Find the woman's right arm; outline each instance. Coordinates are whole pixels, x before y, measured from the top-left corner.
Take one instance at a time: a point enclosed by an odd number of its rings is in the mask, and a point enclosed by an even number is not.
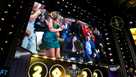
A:
[[[39,10],[34,13],[30,15],[30,19],[28,20],[35,20],[41,13],[41,11]]]
[[[49,31],[54,32],[58,32],[63,30],[63,28],[61,28],[61,27],[57,29],[53,28],[53,21],[50,17],[49,20],[45,20],[48,26],[49,30]]]

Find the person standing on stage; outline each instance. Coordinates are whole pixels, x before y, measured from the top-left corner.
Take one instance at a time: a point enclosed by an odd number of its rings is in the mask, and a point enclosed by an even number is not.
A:
[[[21,47],[28,49],[29,51],[33,53],[37,53],[36,48],[36,36],[34,30],[35,30],[34,25],[36,19],[41,13],[41,9],[40,11],[41,4],[40,4],[36,2],[35,2],[33,7],[32,10],[29,20],[28,24],[26,29],[25,36],[23,39],[23,41],[21,45]]]
[[[45,55],[49,57],[50,58],[58,58],[56,59],[61,58],[60,51],[60,45],[58,39],[59,35],[60,36],[59,32],[63,30],[63,26],[61,25],[60,24],[60,18],[59,20],[60,15],[59,12],[55,11],[51,12],[49,15],[49,17],[46,21],[45,19],[47,26],[47,30],[45,30],[43,36],[42,41],[42,45],[41,43],[40,47],[42,50],[43,55]]]

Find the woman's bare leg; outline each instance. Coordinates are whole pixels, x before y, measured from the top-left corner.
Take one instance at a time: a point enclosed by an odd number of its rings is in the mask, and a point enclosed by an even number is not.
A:
[[[60,48],[56,48],[55,51],[56,58],[60,58],[61,57],[60,52]]]
[[[49,55],[48,54],[49,58],[56,58],[55,55],[55,48],[52,48],[48,49],[48,53]]]

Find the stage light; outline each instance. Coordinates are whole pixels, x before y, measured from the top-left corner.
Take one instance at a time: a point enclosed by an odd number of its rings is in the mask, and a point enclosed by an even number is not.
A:
[[[66,2],[66,4],[69,4],[69,2]]]
[[[133,25],[133,21],[129,21],[130,26],[132,23]]]
[[[1,20],[2,21],[4,21],[6,19],[2,17]]]
[[[120,40],[117,41],[120,43]]]
[[[17,15],[20,13],[17,11],[16,14]]]
[[[57,4],[60,4],[59,0],[58,2],[57,0]]]
[[[71,14],[72,13],[68,11],[67,14]]]
[[[74,4],[74,8],[77,8],[76,4],[75,6]]]
[[[105,44],[110,45],[109,41],[108,43]]]
[[[9,43],[7,42],[9,41],[5,40],[5,44]]]
[[[123,59],[125,59],[125,56],[123,56]]]
[[[12,32],[7,33],[10,35],[14,33]]]
[[[20,9],[24,8],[22,7],[24,6],[20,5]]]
[[[124,52],[120,52],[122,53],[123,56],[124,54]]]
[[[6,10],[3,12],[6,14],[9,12]]]
[[[123,50],[122,46],[120,49],[121,50]]]
[[[68,4],[72,6],[72,3]]]
[[[128,68],[128,65],[125,65],[126,68]]]
[[[112,53],[109,53],[109,56],[112,56]]]
[[[114,60],[115,59],[110,59],[110,62],[113,62]]]
[[[83,15],[83,13],[80,13],[80,15]]]
[[[8,4],[8,7],[11,7],[11,4]]]
[[[109,35],[107,34],[109,33],[105,33],[105,36]]]
[[[14,28],[14,25],[12,23],[11,27]]]
[[[42,3],[46,3],[44,2],[46,1],[42,0]]]
[[[65,4],[65,8],[68,8],[67,4],[66,6]]]
[[[73,12],[77,11],[75,10],[77,9],[73,9]]]
[[[128,70],[129,72],[133,72],[134,70],[131,66]]]
[[[109,39],[107,36],[106,40],[108,41]]]
[[[108,48],[109,52],[111,49],[112,48]]]
[[[1,48],[0,47],[1,51],[3,51],[3,48]]]
[[[131,62],[134,60],[130,59],[130,63]]]

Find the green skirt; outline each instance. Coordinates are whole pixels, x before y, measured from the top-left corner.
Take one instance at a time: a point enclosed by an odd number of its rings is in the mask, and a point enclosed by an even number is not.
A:
[[[51,48],[60,48],[60,45],[55,32],[45,31],[43,35],[42,42],[41,46],[40,44],[40,49]]]

